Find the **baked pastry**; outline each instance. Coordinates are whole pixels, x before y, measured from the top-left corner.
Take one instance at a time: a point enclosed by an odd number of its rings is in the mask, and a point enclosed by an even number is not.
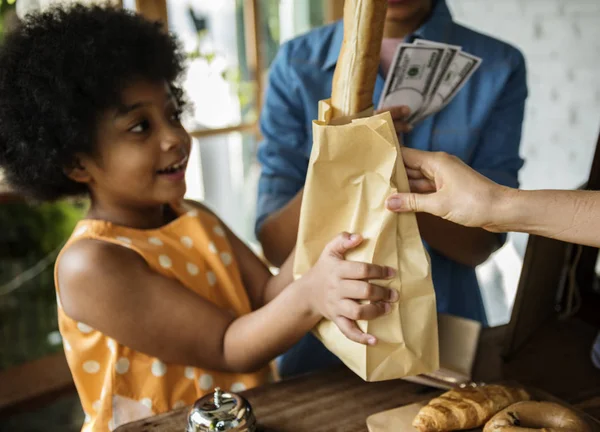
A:
[[[499,411],[517,402],[530,399],[530,395],[525,390],[501,385],[486,385],[478,387],[470,387],[462,389],[453,389],[432,400],[421,409],[413,421],[413,426],[421,432],[440,432],[470,429],[482,426]]]
[[[380,54],[388,0],[346,0],[344,7],[344,37],[333,79],[331,103],[333,109],[332,118],[337,118],[357,114],[371,107],[373,103],[372,99],[380,61]]]
[[[591,428],[587,422],[572,410],[556,403],[544,402],[525,401],[513,404],[498,413],[485,425],[484,432],[532,432],[536,431],[553,432],[591,432]]]

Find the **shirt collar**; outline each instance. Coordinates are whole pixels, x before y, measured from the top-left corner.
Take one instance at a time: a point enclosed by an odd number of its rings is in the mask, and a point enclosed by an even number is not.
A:
[[[445,0],[433,0],[432,13],[425,23],[412,34],[407,36],[407,41],[411,41],[417,38],[427,39],[429,40],[443,42],[447,40],[450,28],[453,23],[452,16]],[[343,40],[343,21],[336,22],[336,27],[333,34],[328,52],[322,67],[323,71],[333,68],[337,63]]]

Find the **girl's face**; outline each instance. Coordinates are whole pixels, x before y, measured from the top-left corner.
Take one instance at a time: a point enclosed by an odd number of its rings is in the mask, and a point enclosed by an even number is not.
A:
[[[138,207],[152,206],[181,200],[186,192],[185,173],[192,141],[179,120],[180,110],[167,84],[138,81],[125,89],[122,96],[122,106],[104,112],[99,119],[95,156],[80,156],[80,163],[84,169],[88,185],[93,198],[108,201],[115,205]]]

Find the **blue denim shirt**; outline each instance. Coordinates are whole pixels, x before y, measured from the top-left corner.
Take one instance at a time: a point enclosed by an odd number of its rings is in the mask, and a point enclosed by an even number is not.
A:
[[[413,131],[401,137],[405,146],[424,150],[443,151],[456,155],[476,170],[497,182],[512,187],[518,187],[518,173],[523,164],[519,151],[525,102],[527,95],[525,62],[521,53],[513,47],[496,39],[479,33],[455,23],[444,0],[436,0],[430,19],[408,39],[417,37],[462,46],[463,50],[484,59],[481,66],[446,108],[416,125]],[[312,144],[312,120],[317,118],[318,101],[330,97],[333,76],[343,37],[342,21],[317,29],[283,44],[272,65],[260,125],[264,140],[259,146],[258,157],[262,167],[258,196],[256,228],[257,232],[267,216],[285,205],[304,186]],[[482,299],[474,269],[456,262],[428,248],[431,256],[433,282],[436,290],[438,310],[487,323]],[[380,74],[377,80],[373,99],[376,106],[384,85],[385,77]]]

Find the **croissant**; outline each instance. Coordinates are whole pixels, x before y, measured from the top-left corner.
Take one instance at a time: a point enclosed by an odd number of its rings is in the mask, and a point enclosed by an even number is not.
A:
[[[503,409],[514,403],[525,400],[530,400],[530,396],[525,390],[498,385],[484,385],[486,386],[451,390],[432,400],[421,409],[413,421],[413,426],[421,432],[441,432],[470,429],[483,426],[490,418]]]

